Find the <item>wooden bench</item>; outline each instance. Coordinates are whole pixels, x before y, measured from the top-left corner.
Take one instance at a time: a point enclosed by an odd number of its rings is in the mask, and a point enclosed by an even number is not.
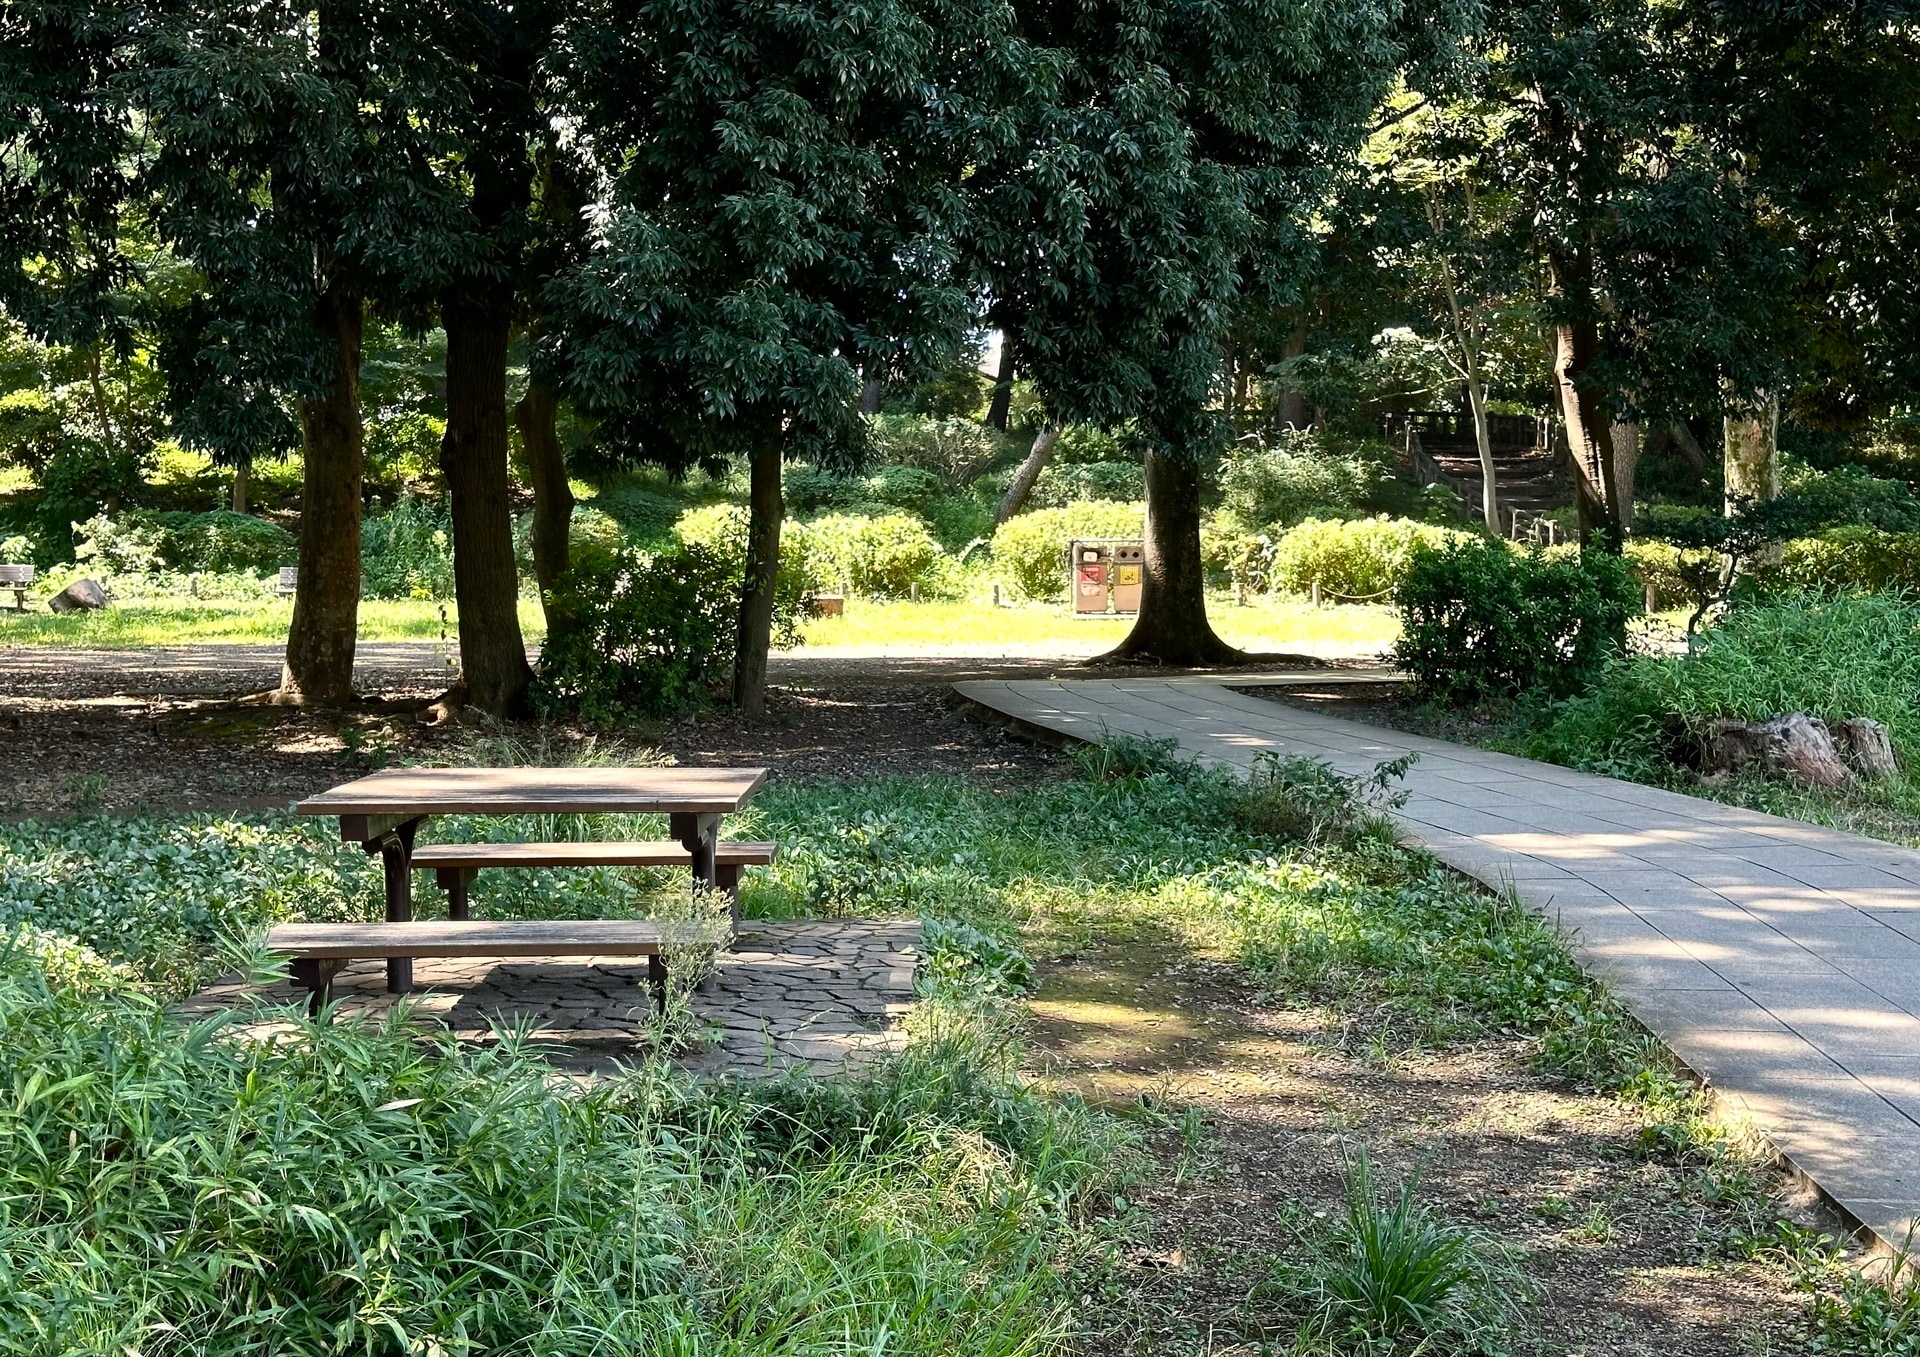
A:
[[[0,589],[10,589],[14,595],[16,611],[25,612],[28,588],[32,585],[36,577],[36,569],[33,565],[17,564],[0,565]]]
[[[468,884],[481,868],[597,866],[684,867],[692,865],[691,851],[676,841],[620,841],[616,842],[550,842],[423,845],[414,849],[411,860],[414,870],[434,869],[438,885],[447,893],[450,919],[463,920],[469,917]],[[715,845],[715,885],[729,893],[732,922],[737,929],[740,919],[738,885],[743,867],[771,865],[778,851],[773,842],[721,841]]]
[[[656,1007],[665,1008],[666,964],[661,954],[662,938],[658,925],[648,920],[549,921],[543,920],[472,921],[462,920],[392,923],[299,923],[278,925],[269,931],[266,945],[271,952],[290,955],[293,980],[309,991],[309,1013],[318,1014],[328,1001],[333,977],[353,959],[401,957],[645,956],[648,960],[648,981]]]

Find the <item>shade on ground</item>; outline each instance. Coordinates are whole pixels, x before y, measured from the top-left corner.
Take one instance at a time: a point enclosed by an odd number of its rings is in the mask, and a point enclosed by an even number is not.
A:
[[[1887,1248],[1903,1248],[1920,1213],[1920,852],[1749,810],[1292,708],[1231,690],[1216,679],[1099,681],[982,681],[955,685],[961,695],[1032,729],[1095,742],[1108,732],[1174,739],[1201,761],[1246,770],[1264,750],[1307,755],[1354,774],[1409,752],[1420,755],[1406,780],[1410,800],[1394,815],[1410,837],[1445,862],[1563,921],[1581,957],[1686,1064],[1750,1116],[1792,1166]]]

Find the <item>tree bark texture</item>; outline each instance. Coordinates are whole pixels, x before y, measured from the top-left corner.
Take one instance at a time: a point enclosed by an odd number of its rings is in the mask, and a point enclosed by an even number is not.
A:
[[[875,415],[881,412],[883,388],[881,381],[876,378],[868,378],[862,383],[860,411],[863,415]]]
[[[335,371],[325,396],[300,402],[304,466],[297,584],[281,685],[276,700],[291,705],[334,706],[351,702],[361,576],[361,503],[364,461],[359,382],[364,326],[363,302],[357,291],[336,283],[319,298],[315,310],[315,325],[334,342]]]
[[[1284,379],[1279,386],[1275,416],[1281,428],[1306,428],[1310,421],[1305,393]],[[1282,353],[1283,359],[1295,358],[1305,354],[1308,331],[1302,325],[1289,336]]]
[[[1701,445],[1684,420],[1676,420],[1669,427],[1674,445],[1681,451],[1691,470],[1704,479],[1709,473],[1707,458]]]
[[[1015,374],[1009,343],[1003,333],[996,375],[984,421],[985,426],[1004,433],[1007,429],[1010,410],[1011,390]]]
[[[575,502],[569,483],[563,449],[555,426],[560,394],[550,382],[534,378],[513,413],[521,436],[526,470],[534,498],[532,529],[532,557],[543,602],[570,567],[570,525]]]
[[[250,473],[250,458],[244,456],[234,464],[230,506],[232,512],[243,514],[248,513]]]
[[[455,287],[443,301],[442,318],[447,338],[447,425],[441,451],[442,468],[448,483],[454,543],[454,568],[463,684],[468,705],[497,718],[523,715],[532,677],[517,616],[518,580],[513,547],[509,494],[506,373],[512,314],[511,295],[507,288],[480,281]]]
[[[1138,661],[1181,666],[1201,666],[1245,662],[1246,655],[1222,641],[1213,631],[1206,613],[1204,570],[1200,546],[1201,472],[1198,462],[1153,451],[1145,459],[1147,507],[1142,608],[1128,637],[1105,659]]]
[[[782,451],[779,441],[769,437],[755,446],[749,456],[749,518],[747,551],[739,611],[733,690],[735,703],[744,716],[762,718],[766,711],[766,683],[774,610],[784,506],[781,483]]]
[[[1778,400],[1768,398],[1757,408],[1725,419],[1725,447],[1724,470],[1726,512],[1733,513],[1743,504],[1777,498],[1782,493],[1781,474],[1777,440]]]
[[[1052,460],[1061,431],[1059,426],[1049,424],[1043,427],[1035,437],[1027,455],[1014,471],[1007,490],[996,510],[996,525],[1006,522],[1021,511],[1039,477]]]
[[[1584,322],[1556,326],[1554,374],[1573,469],[1583,545],[1596,541],[1605,549],[1618,553],[1624,538],[1624,526],[1618,514],[1613,458],[1612,421],[1599,394],[1583,384],[1584,376],[1598,358],[1599,337],[1595,324]]]
[[[1613,459],[1612,495],[1619,523],[1623,531],[1631,531],[1637,467],[1642,452],[1641,427],[1636,421],[1618,420],[1613,423],[1610,431]]]

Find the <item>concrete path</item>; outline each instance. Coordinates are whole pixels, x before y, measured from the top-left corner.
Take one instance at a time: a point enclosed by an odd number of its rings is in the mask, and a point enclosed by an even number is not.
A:
[[[1885,1247],[1903,1248],[1920,1217],[1920,852],[1739,808],[1301,710],[1229,689],[1210,680],[990,681],[955,685],[961,695],[1033,730],[1091,741],[1108,732],[1172,738],[1204,762],[1246,769],[1265,750],[1310,755],[1352,774],[1409,751],[1420,755],[1406,782],[1412,797],[1396,816],[1410,837],[1445,862],[1564,921],[1582,958],[1685,1063],[1750,1114],[1790,1164]]]

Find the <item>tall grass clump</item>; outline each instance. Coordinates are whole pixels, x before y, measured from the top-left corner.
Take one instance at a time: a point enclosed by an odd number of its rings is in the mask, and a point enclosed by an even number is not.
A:
[[[389,1024],[314,1023],[291,1011],[261,1011],[181,1024],[137,988],[101,971],[91,987],[51,978],[33,952],[0,953],[0,1078],[11,1091],[0,1148],[1,1349],[24,1353],[137,1352],[152,1357],[327,1353],[908,1352],[1009,1355],[1048,1349],[1066,1333],[1070,1308],[1054,1266],[1122,1146],[1109,1126],[1075,1106],[1041,1103],[1013,1082],[1002,1043],[962,1030],[912,1051],[863,1081],[697,1086],[658,1066],[582,1086],[558,1081],[523,1034],[477,1049]]]
[[[1496,1243],[1475,1231],[1443,1220],[1417,1199],[1420,1176],[1411,1174],[1396,1191],[1382,1189],[1364,1146],[1346,1151],[1344,1213],[1328,1228],[1309,1232],[1303,1240],[1307,1258],[1283,1264],[1256,1295],[1275,1294],[1307,1308],[1303,1338],[1344,1351],[1389,1353],[1401,1351],[1478,1352],[1502,1349],[1517,1324],[1528,1289],[1522,1272]]]
[[[1798,711],[1830,721],[1865,716],[1887,724],[1896,749],[1908,754],[1920,750],[1920,603],[1898,595],[1807,595],[1785,596],[1743,604],[1703,634],[1689,656],[1637,656],[1617,661],[1603,672],[1591,692],[1551,708],[1521,746],[1530,756],[1644,781],[1670,781],[1678,771],[1664,757],[1665,742],[1677,730],[1698,730],[1714,719],[1759,720]]]

